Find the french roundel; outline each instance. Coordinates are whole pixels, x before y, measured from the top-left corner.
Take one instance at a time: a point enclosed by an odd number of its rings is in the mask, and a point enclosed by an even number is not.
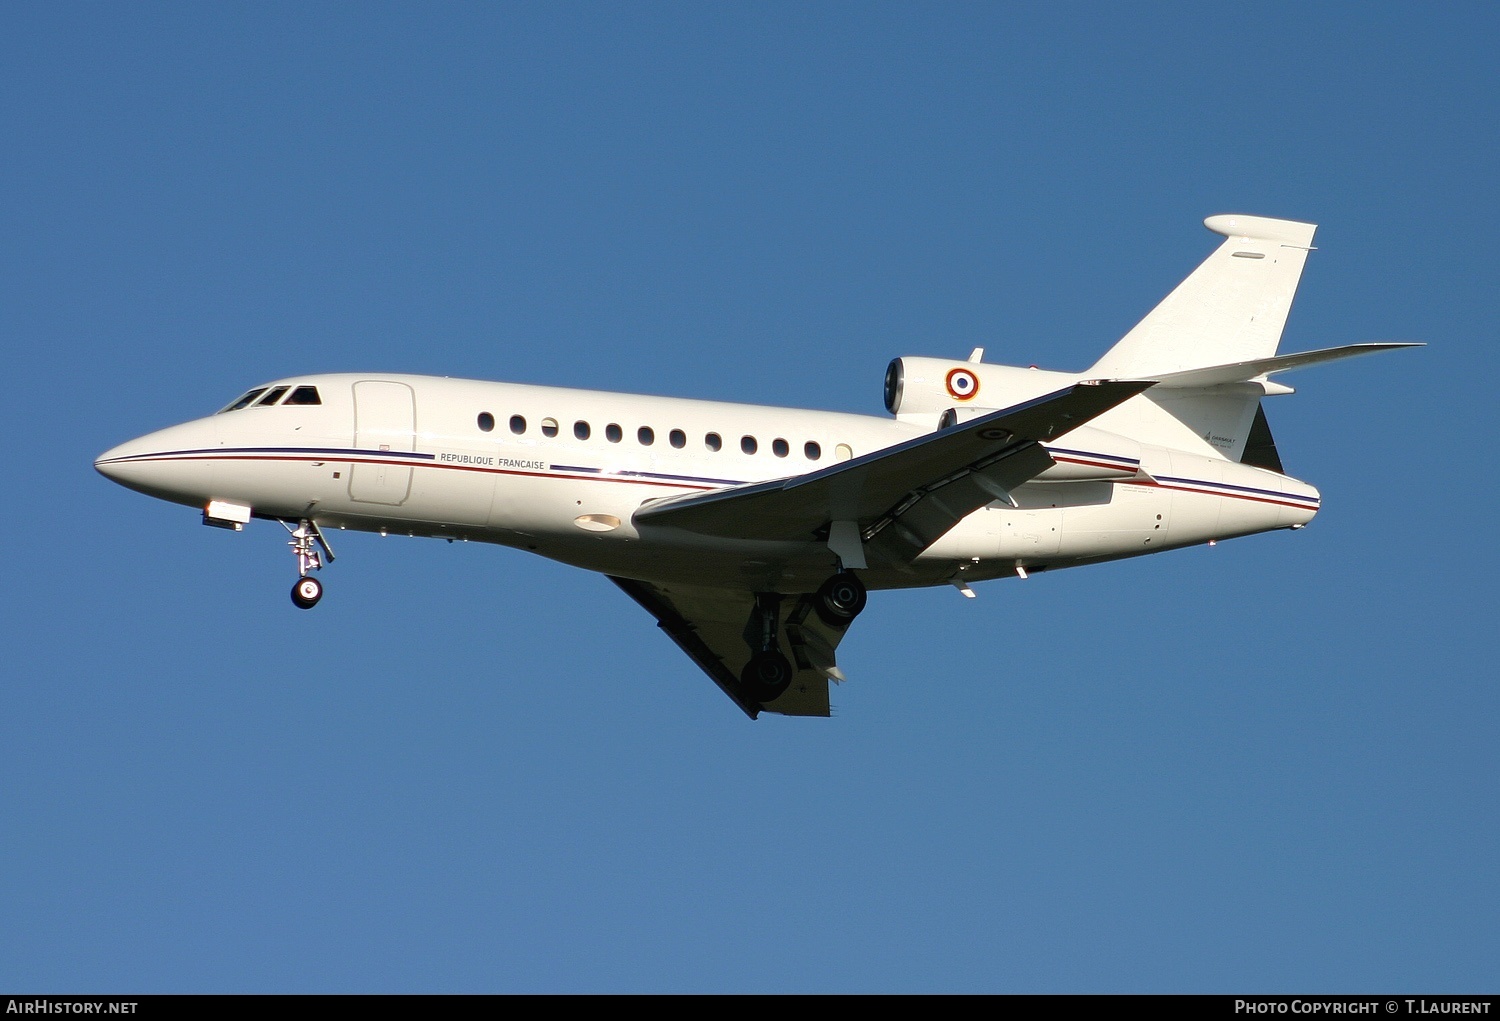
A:
[[[972,399],[979,392],[979,382],[975,374],[966,369],[956,368],[948,373],[946,379],[946,388],[949,394],[956,400],[965,401]]]

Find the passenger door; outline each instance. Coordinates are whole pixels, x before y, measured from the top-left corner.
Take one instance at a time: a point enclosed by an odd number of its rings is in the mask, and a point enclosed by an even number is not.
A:
[[[362,380],[353,384],[355,411],[355,447],[371,459],[354,463],[351,468],[349,490],[352,501],[400,506],[410,494],[412,470],[409,460],[398,456],[414,450],[415,412],[413,391],[409,385],[392,381]],[[383,453],[399,455],[389,458],[378,458]]]

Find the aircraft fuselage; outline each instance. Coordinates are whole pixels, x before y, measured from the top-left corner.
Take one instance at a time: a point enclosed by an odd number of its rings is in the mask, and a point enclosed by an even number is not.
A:
[[[836,562],[823,535],[777,542],[716,537],[634,523],[634,512],[649,501],[810,473],[934,431],[939,424],[850,414],[414,375],[305,375],[268,384],[262,390],[314,388],[319,404],[248,405],[143,436],[100,455],[96,467],[117,482],[153,496],[199,508],[212,501],[249,508],[255,517],[315,521],[322,527],[498,543],[609,575],[658,582],[737,579],[746,591],[811,592],[828,577]],[[1319,508],[1316,489],[1277,473],[1217,458],[1133,442],[1103,429],[1083,427],[1046,446],[1056,464],[1009,496],[970,514],[909,564],[871,564],[861,577],[872,590],[974,581],[1124,557],[1307,523]]]
[[[830,716],[829,684],[846,680],[835,654],[872,590],[949,584],[972,596],[970,583],[1113,560],[1308,523],[1320,508],[1318,490],[1286,475],[1261,402],[1295,391],[1270,377],[1290,370],[1419,344],[1385,340],[1279,354],[1280,339],[1317,228],[1310,222],[1221,213],[1203,223],[1223,239],[1199,266],[1083,374],[987,363],[978,347],[964,360],[914,355],[892,359],[883,378],[886,417],[412,375],[334,374],[294,377],[255,388],[219,413],[142,437],[100,455],[97,470],[129,488],[202,509],[204,523],[238,530],[256,516],[285,526],[299,571],[290,600],[305,611],[324,594],[316,575],[333,557],[327,531],[343,529],[493,542],[605,574],[747,715]]]

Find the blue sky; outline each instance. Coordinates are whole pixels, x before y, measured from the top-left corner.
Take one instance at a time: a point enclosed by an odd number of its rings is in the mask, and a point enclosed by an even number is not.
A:
[[[1500,940],[1494,483],[1497,103],[1495,6],[836,4],[57,4],[0,10],[0,336],[11,386],[0,419],[17,455],[7,483],[0,778],[0,988],[20,992],[1494,992]],[[1267,408],[1288,471],[1321,487],[1325,508],[1311,527],[1024,581],[877,595],[844,644],[833,720],[746,719],[608,581],[502,548],[344,534],[317,612],[294,610],[283,534],[262,522],[235,536],[99,478],[91,458],[124,439],[208,412],[262,379],[313,371],[411,371],[879,413],[884,364],[896,354],[960,355],[1061,369],[1086,368],[1215,246],[1201,219],[1225,211],[1305,219],[1322,224],[1282,350],[1379,340],[1426,340],[1429,348],[1306,370]]]

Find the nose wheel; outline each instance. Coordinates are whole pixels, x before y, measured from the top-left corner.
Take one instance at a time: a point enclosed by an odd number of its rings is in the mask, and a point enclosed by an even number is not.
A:
[[[291,593],[291,598],[295,605],[302,609],[311,609],[322,598],[323,588],[320,582],[312,577],[305,577],[298,580],[293,587]]]
[[[319,602],[323,594],[323,585],[309,573],[321,569],[325,562],[330,563],[334,560],[334,555],[327,541],[314,521],[310,519],[303,519],[294,527],[286,521],[280,521],[292,537],[288,544],[297,557],[299,578],[291,590],[291,600],[299,609],[310,609]]]

